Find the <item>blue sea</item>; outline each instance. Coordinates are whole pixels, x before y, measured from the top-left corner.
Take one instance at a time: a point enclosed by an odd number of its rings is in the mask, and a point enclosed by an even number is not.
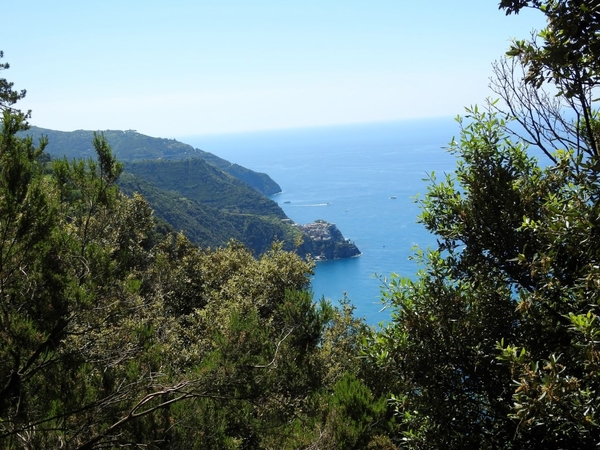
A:
[[[414,200],[425,193],[429,177],[434,171],[438,179],[455,168],[455,158],[444,149],[453,137],[459,134],[458,124],[451,118],[437,118],[405,121],[230,134],[180,137],[181,141],[253,170],[269,174],[281,187],[283,192],[272,197],[295,223],[307,223],[319,219],[335,223],[347,239],[353,240],[362,253],[361,257],[317,263],[311,287],[315,298],[326,297],[335,303],[346,294],[356,307],[356,315],[365,317],[368,323],[373,325],[389,319],[389,311],[382,310],[381,298],[382,278],[394,273],[408,277],[413,276],[419,268],[409,257],[415,253],[415,245],[424,248],[435,245],[435,238],[416,222],[420,207]]]

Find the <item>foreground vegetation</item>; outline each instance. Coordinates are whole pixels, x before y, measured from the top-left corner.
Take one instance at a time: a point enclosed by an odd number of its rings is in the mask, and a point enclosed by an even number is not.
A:
[[[547,16],[548,26],[536,41],[515,41],[507,59],[496,64],[492,88],[502,101],[468,109],[459,138],[448,146],[458,159],[457,173],[432,182],[422,201],[421,223],[438,237],[438,247],[417,252],[423,268],[412,280],[391,276],[383,293],[393,319],[376,331],[354,317],[348,300],[335,307],[325,300],[314,302],[308,287],[312,265],[277,245],[258,259],[237,242],[215,250],[200,249],[181,234],[170,234],[157,228],[149,204],[139,195],[125,196],[115,184],[122,170],[102,135],[94,136],[95,160],[47,162],[42,156],[45,143],[17,137],[29,116],[12,107],[22,94],[0,79],[0,105],[4,112],[0,142],[0,448],[311,448],[318,449],[469,448],[594,448],[600,441],[598,417],[599,392],[600,192],[600,118],[591,103],[600,78],[600,19],[595,2],[503,0],[500,6],[509,14],[531,6]],[[558,96],[544,94],[547,82],[554,83]],[[542,155],[538,161],[529,154],[531,147]]]
[[[114,183],[122,170],[102,136],[97,135],[94,142],[98,160],[38,162],[44,143],[35,148],[30,140],[14,137],[24,126],[22,113],[5,110],[1,139],[1,290],[2,296],[0,373],[4,384],[0,393],[0,440],[5,447],[50,448],[92,448],[133,443],[178,448],[286,447],[291,442],[314,439],[299,431],[329,411],[328,402],[346,403],[353,395],[343,383],[360,383],[351,377],[354,365],[346,356],[356,352],[356,338],[363,325],[352,318],[349,306],[337,309],[323,301],[316,305],[307,291],[312,265],[292,253],[282,251],[277,245],[259,259],[237,243],[214,251],[196,248],[182,234],[162,236],[155,232],[151,209],[141,196],[124,197]],[[328,398],[335,389],[341,389],[340,395]]]

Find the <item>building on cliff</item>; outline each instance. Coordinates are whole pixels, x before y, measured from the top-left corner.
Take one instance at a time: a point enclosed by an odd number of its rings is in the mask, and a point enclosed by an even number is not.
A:
[[[295,226],[303,232],[305,238],[305,242],[310,249],[311,256],[316,260],[327,260],[347,258],[360,256],[361,252],[352,241],[344,237],[335,224],[322,220],[317,220],[313,222],[305,225],[296,224]]]

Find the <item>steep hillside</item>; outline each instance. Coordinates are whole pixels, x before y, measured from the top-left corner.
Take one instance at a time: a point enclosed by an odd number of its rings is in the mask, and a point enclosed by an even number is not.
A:
[[[280,186],[270,178],[267,174],[256,172],[234,163],[232,163],[213,154],[202,150],[196,149],[200,157],[208,163],[213,165],[248,184],[256,189],[266,195],[273,195],[281,192]]]
[[[242,181],[265,195],[272,195],[281,191],[281,187],[266,174],[258,173],[218,157],[210,153],[173,139],[157,138],[141,134],[133,130],[122,131],[116,130],[105,130],[103,132],[114,154],[119,160],[124,162],[146,160],[177,160],[193,158],[199,158]],[[69,132],[52,130],[33,126],[24,134],[31,135],[36,141],[43,135],[48,137],[49,141],[46,151],[54,158],[66,156],[68,159],[79,158],[95,157],[92,143],[94,131],[80,130]]]
[[[193,241],[203,247],[222,247],[231,239],[238,240],[258,255],[268,250],[274,241],[283,241],[285,249],[297,251],[302,256],[309,254],[320,259],[329,259],[355,256],[360,253],[353,244],[346,242],[340,234],[331,239],[325,239],[320,235],[315,238],[303,227],[295,225],[277,204],[265,196],[281,192],[280,187],[266,174],[258,173],[176,140],[150,137],[131,130],[125,131],[108,130],[103,133],[115,156],[124,163],[125,171],[118,182],[121,190],[130,195],[137,191],[146,198],[154,211],[155,217],[177,231],[182,231]],[[83,130],[65,132],[33,127],[25,133],[37,140],[42,136],[48,136],[46,151],[52,158],[96,158],[92,143],[94,132]]]
[[[215,167],[202,159],[194,158],[193,159],[165,161],[161,160],[130,162],[125,162],[125,170],[138,176],[150,182],[160,189],[173,192],[177,192],[182,196],[224,212],[250,214],[262,216],[272,216],[282,219],[286,218],[285,214],[277,204],[263,195],[249,188],[247,184]]]
[[[179,192],[160,189],[156,185],[137,175],[125,172],[120,178],[118,184],[122,191],[129,195],[138,192],[146,198],[154,210],[155,216],[166,222],[175,230],[184,232],[191,240],[201,246],[214,248],[224,246],[231,238],[242,242],[257,255],[261,254],[268,250],[274,240],[283,241],[285,250],[293,250],[297,240],[301,237],[302,233],[296,228],[290,225],[289,221],[272,215],[259,215],[228,212],[224,210],[181,195]],[[297,252],[304,255],[310,252],[310,247],[305,244]]]

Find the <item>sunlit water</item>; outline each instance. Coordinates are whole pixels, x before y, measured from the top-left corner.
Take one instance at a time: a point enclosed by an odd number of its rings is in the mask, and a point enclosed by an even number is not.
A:
[[[439,176],[454,169],[455,159],[443,149],[458,131],[456,123],[449,118],[279,131],[188,137],[179,138],[184,142],[256,171],[268,173],[282,188],[282,193],[272,197],[296,223],[307,223],[319,219],[335,223],[345,236],[354,241],[363,254],[357,258],[318,263],[312,283],[315,299],[324,296],[336,302],[346,293],[356,307],[356,314],[365,317],[371,325],[389,318],[389,312],[381,310],[380,277],[388,277],[393,272],[406,276],[413,276],[419,267],[409,259],[417,245],[423,248],[435,244],[435,239],[416,222],[419,209],[414,196],[425,194],[428,176],[434,171]]]

